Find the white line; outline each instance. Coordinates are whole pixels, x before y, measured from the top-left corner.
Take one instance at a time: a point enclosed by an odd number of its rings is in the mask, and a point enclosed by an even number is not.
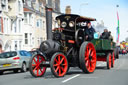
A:
[[[71,77],[61,82],[64,83],[70,80],[79,76],[81,75],[79,74],[76,75]]]

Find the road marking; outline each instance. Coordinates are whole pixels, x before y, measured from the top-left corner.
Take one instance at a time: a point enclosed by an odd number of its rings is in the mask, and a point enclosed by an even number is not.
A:
[[[79,74],[76,75],[71,77],[61,82],[64,83],[70,80],[79,76],[81,75]]]

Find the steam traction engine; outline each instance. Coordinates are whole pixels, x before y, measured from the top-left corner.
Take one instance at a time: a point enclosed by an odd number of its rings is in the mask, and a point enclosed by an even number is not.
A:
[[[90,42],[84,41],[84,32],[82,26],[81,28],[81,23],[83,22],[90,21],[94,21],[96,20],[92,18],[82,17],[78,15],[72,15],[74,14],[67,15],[61,15],[57,17],[56,18],[60,27],[53,30],[53,39],[50,39],[41,43],[38,54],[34,55],[31,59],[29,69],[30,67],[30,72],[34,77],[38,77],[43,76],[43,75],[45,72],[47,67],[50,67],[53,74],[57,77],[61,77],[65,75],[70,67],[74,67],[78,66],[81,69],[86,73],[90,73],[94,72],[96,65],[96,51],[93,44]]]
[[[43,76],[45,72],[47,67],[50,67],[52,72],[53,73],[55,77],[63,77],[67,72],[70,67],[77,67],[77,66],[85,73],[93,73],[96,67],[96,61],[107,61],[107,66],[109,70],[113,64],[112,65],[111,62],[113,63],[114,59],[114,52],[112,57],[111,55],[115,46],[110,40],[105,40],[95,39],[91,41],[85,41],[85,36],[84,31],[85,27],[83,23],[84,22],[93,21],[97,20],[93,18],[84,17],[77,15],[70,14],[66,14],[64,15],[57,16],[56,19],[60,28],[55,28],[52,33],[53,33],[53,38],[51,39],[49,39],[41,43],[40,47],[38,51],[38,54],[36,54],[31,58],[29,66],[30,72],[34,77],[39,77]],[[94,49],[96,48],[97,50]],[[97,55],[96,53],[97,51]]]

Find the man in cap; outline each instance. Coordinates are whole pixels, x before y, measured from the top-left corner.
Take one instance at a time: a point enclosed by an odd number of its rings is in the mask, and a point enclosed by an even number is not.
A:
[[[94,39],[94,37],[95,29],[92,27],[90,22],[88,22],[86,23],[85,32],[85,40],[90,41],[93,39]]]

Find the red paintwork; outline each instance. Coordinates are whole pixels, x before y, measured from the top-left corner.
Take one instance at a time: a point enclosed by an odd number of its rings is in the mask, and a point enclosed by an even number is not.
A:
[[[100,56],[99,58],[97,55],[97,61],[102,61],[106,62],[106,57],[103,56],[103,57]]]
[[[111,62],[112,58],[110,57],[112,57],[110,52],[109,55],[109,68],[111,68]]]
[[[68,65],[68,63],[65,56],[61,54],[59,54],[55,57],[53,65],[54,66],[54,70],[56,74],[56,75],[60,76],[60,77],[65,75],[67,71]]]
[[[33,68],[33,72],[36,76],[40,76],[44,74],[46,69],[46,67],[42,67],[40,66],[42,62],[46,61],[45,60],[43,56],[39,55],[38,55],[34,57],[32,63]]]
[[[96,64],[96,52],[94,47],[92,43],[88,43],[86,47],[85,54],[85,64],[87,68],[87,69],[89,72],[93,72],[95,70]],[[89,56],[92,56],[92,59],[90,61]]]
[[[115,60],[114,51],[112,55],[113,56],[112,58],[113,64],[113,68],[114,66],[115,61],[114,63]]]
[[[76,42],[73,40],[68,40],[68,43],[70,43],[74,44]]]

